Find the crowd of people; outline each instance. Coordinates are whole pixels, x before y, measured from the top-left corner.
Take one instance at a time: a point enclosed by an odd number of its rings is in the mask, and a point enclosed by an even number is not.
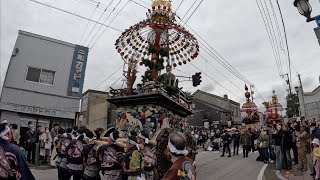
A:
[[[48,128],[37,127],[36,130],[31,122],[27,125],[29,129],[26,134],[27,154],[23,153],[24,149],[19,146],[19,138],[14,138],[17,134],[16,129],[16,125],[7,125],[7,121],[3,120],[0,124],[0,146],[0,158],[1,162],[6,162],[7,166],[0,166],[0,179],[26,179],[30,180],[35,179],[29,169],[28,164],[35,163],[36,158],[35,154],[36,148],[39,148],[40,162],[44,164],[49,162],[57,168],[59,180],[81,179],[86,180],[98,180],[102,179],[109,180],[154,180],[154,170],[157,164],[156,152],[156,142],[149,139],[149,133],[142,131],[138,133],[134,131],[129,132],[128,138],[120,138],[121,134],[116,130],[104,132],[103,127],[92,131],[84,127],[76,127],[63,129],[58,124],[54,124],[50,132]],[[173,164],[162,179],[165,180],[196,179],[196,174],[194,162],[187,157],[188,153],[186,145],[187,141],[183,133],[177,132],[172,132],[169,136],[169,141],[167,147]],[[12,161],[12,156],[14,156],[15,161]]]
[[[253,152],[258,151],[259,155],[256,161],[261,161],[265,163],[276,163],[276,170],[291,170],[293,165],[299,165],[298,169],[306,172],[309,166],[308,161],[307,154],[311,154],[312,160],[311,176],[314,176],[316,180],[320,180],[320,150],[319,146],[320,132],[320,117],[318,120],[314,119],[308,122],[303,117],[299,121],[293,118],[286,123],[282,123],[264,126],[257,129],[249,128],[236,129],[235,131],[220,130],[216,131],[195,131],[194,136],[200,146],[202,145],[205,150],[212,150],[214,146],[214,142],[218,142],[222,153],[221,157],[224,157],[225,152],[229,153],[228,157],[231,157],[232,152],[230,146],[233,146],[233,155],[238,155],[240,145],[243,149],[243,158],[247,158],[250,151]]]

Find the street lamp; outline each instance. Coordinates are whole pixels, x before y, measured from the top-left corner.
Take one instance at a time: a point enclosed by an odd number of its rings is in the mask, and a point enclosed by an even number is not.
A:
[[[320,46],[320,15],[319,15],[315,17],[311,17],[312,8],[310,4],[309,5],[309,0],[294,0],[294,6],[298,8],[299,13],[307,18],[306,21],[306,22],[310,22],[315,20],[318,26],[319,27],[314,28],[315,33],[318,40]],[[278,5],[279,7],[279,4]]]
[[[299,87],[297,86],[295,86],[295,90],[298,95],[299,89]]]
[[[294,2],[294,6],[297,7],[298,10],[300,14],[306,17],[308,19],[305,21],[309,22],[315,20],[314,16],[313,19],[311,16],[312,8],[309,2],[308,1],[310,0],[295,0]]]

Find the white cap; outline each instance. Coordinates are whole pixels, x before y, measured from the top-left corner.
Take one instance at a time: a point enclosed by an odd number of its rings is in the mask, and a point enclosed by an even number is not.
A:
[[[314,144],[316,144],[320,146],[320,140],[318,138],[314,138],[312,142]]]

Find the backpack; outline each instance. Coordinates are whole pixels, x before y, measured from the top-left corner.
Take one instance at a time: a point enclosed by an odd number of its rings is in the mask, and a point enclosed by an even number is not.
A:
[[[4,149],[0,146],[0,178],[3,179],[8,179],[10,177],[14,177],[19,178],[19,174],[16,169],[12,169],[11,166],[13,163],[17,168],[17,160],[15,156],[15,155],[6,156],[6,153]]]
[[[142,152],[144,156],[144,163],[146,169],[148,167],[153,168],[156,164],[156,159],[157,159],[156,155],[155,148],[151,146],[145,146],[142,151]]]

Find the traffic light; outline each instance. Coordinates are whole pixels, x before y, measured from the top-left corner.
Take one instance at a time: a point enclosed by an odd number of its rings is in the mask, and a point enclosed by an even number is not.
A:
[[[192,75],[192,80],[194,88],[195,87],[199,85],[200,85],[201,81],[202,83],[201,76],[201,72],[197,72],[199,73],[195,73],[195,75]]]

